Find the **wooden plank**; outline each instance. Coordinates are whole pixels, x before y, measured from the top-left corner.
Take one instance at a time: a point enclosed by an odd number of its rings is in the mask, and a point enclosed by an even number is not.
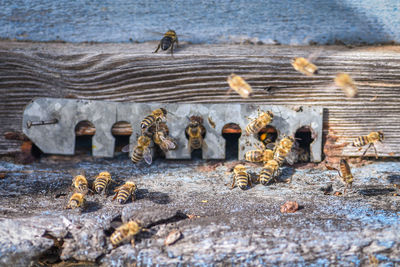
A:
[[[330,135],[336,137],[335,142],[339,144],[351,141],[354,137],[378,130],[384,131],[386,138],[383,146],[379,152],[383,156],[400,156],[400,119],[399,70],[400,64],[400,47],[394,46],[349,48],[344,46],[310,47],[271,46],[263,45],[195,45],[183,44],[181,49],[177,50],[174,58],[167,54],[151,54],[157,43],[127,44],[79,44],[11,42],[4,41],[0,43],[0,88],[3,93],[1,98],[0,113],[1,124],[0,135],[0,154],[19,151],[20,141],[12,141],[4,139],[4,133],[21,131],[22,112],[25,105],[34,97],[70,97],[99,100],[151,102],[224,103],[247,102],[268,104],[293,105],[315,105],[324,107],[324,133],[328,140]],[[294,56],[306,56],[321,49],[323,54],[314,61],[320,68],[320,75],[307,77],[295,71],[289,63]],[[226,78],[231,72],[247,77],[255,92],[252,98],[245,100],[233,93],[227,96],[226,92],[228,88]],[[352,99],[346,98],[341,90],[333,86],[333,78],[337,72],[349,72],[358,84],[359,96]],[[340,148],[328,152],[329,156],[357,155],[357,151],[346,149],[345,155]],[[269,92],[264,88],[276,87]]]

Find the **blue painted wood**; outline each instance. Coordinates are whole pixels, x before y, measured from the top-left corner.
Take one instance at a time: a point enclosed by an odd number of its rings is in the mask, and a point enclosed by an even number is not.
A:
[[[42,41],[61,40],[72,42],[120,42],[157,40],[161,38],[150,31],[164,32],[169,28],[175,29],[178,33],[187,35],[187,37],[180,36],[182,40],[199,43],[238,42],[249,39],[254,42],[293,44],[308,44],[314,42],[321,44],[331,44],[337,41],[354,44],[363,43],[369,44],[395,41],[400,42],[400,1],[396,0],[301,0],[285,1],[241,0],[237,1],[223,0],[216,1],[194,0],[182,0],[164,1],[150,0],[132,1],[112,0],[82,1],[59,0],[0,0],[0,38]]]

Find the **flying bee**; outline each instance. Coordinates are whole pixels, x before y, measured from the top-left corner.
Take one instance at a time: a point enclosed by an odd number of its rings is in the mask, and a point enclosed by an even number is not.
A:
[[[81,207],[82,209],[85,204],[85,194],[84,194],[77,192],[73,194],[69,200],[68,205],[67,203],[66,209],[73,209]]]
[[[247,188],[248,185],[252,186],[251,178],[249,174],[247,173],[246,168],[244,165],[239,164],[234,167],[232,180],[232,184],[230,189],[233,189],[235,186],[236,185],[241,189],[243,190]]]
[[[253,150],[247,151],[245,154],[245,160],[251,162],[263,162],[265,163],[273,158],[274,153],[273,150],[268,149],[267,150],[265,146],[261,145],[262,146],[255,150]]]
[[[228,94],[233,90],[237,92],[242,98],[248,98],[250,97],[252,93],[252,89],[250,85],[241,77],[237,75],[233,74],[232,74],[228,76],[227,81],[230,87],[230,88],[227,93]]]
[[[199,116],[191,116],[189,119],[189,124],[185,131],[189,141],[189,146],[188,146],[191,152],[192,151],[196,149],[200,149],[205,145],[204,141],[205,131],[206,131],[204,126],[203,125],[203,118]]]
[[[176,142],[172,137],[168,136],[169,131],[167,125],[164,123],[160,123],[160,125],[156,125],[156,129],[153,136],[153,142],[157,145],[162,149],[164,153],[169,152],[167,151],[172,150],[176,149]]]
[[[152,157],[151,152],[149,147],[151,142],[151,140],[148,136],[144,135],[143,135],[138,138],[138,142],[136,146],[133,149],[133,151],[131,157],[132,162],[135,164],[139,162],[143,159],[144,159],[146,163],[150,165],[152,162]],[[122,148],[123,153],[124,152],[129,152],[130,146],[128,145]]]
[[[274,154],[273,158],[277,163],[278,161],[279,166],[283,166],[282,165],[285,159],[286,158],[289,164],[293,164],[294,163],[291,158],[292,157],[288,157],[290,154],[295,141],[293,137],[287,136],[289,137],[285,137],[279,141],[278,145],[276,146],[274,150]]]
[[[88,182],[84,175],[77,175],[73,178],[72,185],[75,189],[76,190],[81,193],[86,194],[88,191],[89,185],[88,187]]]
[[[296,57],[291,61],[291,65],[295,68],[294,69],[308,76],[311,76],[315,74],[318,74],[318,67],[305,58],[301,57]]]
[[[129,241],[130,241],[133,247],[135,243],[134,238],[134,236],[138,234],[142,229],[139,222],[137,221],[130,221],[120,226],[114,231],[110,237],[110,240],[113,246],[116,247],[122,243]]]
[[[142,131],[144,131],[154,124],[159,122],[165,120],[167,114],[167,110],[163,108],[158,108],[160,109],[153,110],[151,114],[144,118],[141,122],[141,127]]]
[[[343,90],[347,97],[355,97],[357,94],[358,90],[351,76],[345,73],[340,73],[338,74],[337,74],[334,80],[335,84]]]
[[[100,172],[98,176],[97,175],[93,184],[93,188],[95,191],[96,192],[100,194],[101,193],[105,194],[107,189],[107,188],[112,181],[111,175],[109,172],[105,171],[106,172]]]
[[[173,55],[174,44],[176,43],[176,47],[178,47],[179,41],[178,43],[178,38],[176,32],[173,30],[169,30],[163,35],[165,36],[161,39],[157,48],[154,52],[155,53],[157,53],[160,48],[164,51],[169,49],[170,47],[171,49],[171,55]]]
[[[384,140],[384,136],[383,132],[379,131],[375,132],[372,132],[365,136],[360,136],[355,139],[352,144],[352,146],[357,147],[361,147],[366,145],[369,144],[369,145],[362,155],[363,158],[364,156],[371,146],[373,147],[375,151],[375,156],[377,160],[378,158],[378,156],[377,151],[375,145],[376,142]]]
[[[120,204],[124,204],[132,195],[132,200],[135,201],[135,192],[137,188],[136,187],[135,183],[131,181],[127,181],[124,185],[120,186],[113,191],[116,193],[113,199],[113,200],[117,199],[117,200]]]
[[[261,112],[261,114],[258,110],[258,114],[257,118],[251,120],[246,127],[246,133],[249,135],[258,133],[259,131],[270,123],[272,122],[274,116],[272,112],[271,111]]]
[[[279,164],[276,160],[272,159],[267,162],[264,165],[259,176],[259,182],[264,185],[266,185],[270,183],[272,179],[275,179],[277,174],[279,173]]]

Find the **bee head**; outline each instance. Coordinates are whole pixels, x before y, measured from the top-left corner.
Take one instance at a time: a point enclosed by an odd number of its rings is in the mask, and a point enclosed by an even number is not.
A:
[[[160,109],[164,115],[165,117],[167,114],[167,110],[163,108],[160,108]]]
[[[140,136],[138,140],[138,144],[143,146],[147,146],[149,145],[151,140],[150,139],[150,138],[144,135],[143,135],[141,136]]]
[[[384,140],[384,135],[382,131],[378,131],[379,137],[380,142],[382,140]]]
[[[246,171],[246,167],[244,165],[240,164],[236,165],[234,168],[234,172],[239,172]]]

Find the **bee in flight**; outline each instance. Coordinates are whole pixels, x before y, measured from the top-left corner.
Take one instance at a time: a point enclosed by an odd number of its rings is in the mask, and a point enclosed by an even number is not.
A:
[[[139,162],[143,159],[144,159],[146,163],[150,165],[152,162],[152,158],[151,151],[149,147],[151,142],[151,140],[148,136],[144,135],[143,135],[138,138],[138,140],[137,144],[133,149],[133,151],[131,157],[132,162],[135,164]],[[130,148],[130,144],[122,148],[122,152],[129,152]]]
[[[251,86],[241,77],[237,75],[233,74],[232,74],[228,76],[227,81],[230,87],[230,88],[227,93],[228,94],[233,90],[237,92],[242,98],[249,98],[253,92]]]
[[[189,119],[189,124],[185,131],[189,141],[188,140],[189,147],[188,145],[190,152],[191,152],[196,149],[201,149],[205,144],[204,139],[203,141],[206,132],[205,128],[203,125],[203,118],[199,116],[191,116]]]
[[[111,175],[109,172],[105,171],[106,172],[101,172],[96,176],[93,186],[94,191],[100,194],[101,193],[105,194],[108,192],[106,192],[109,185],[112,181]]]
[[[281,167],[286,157],[286,159],[289,164],[293,164],[292,156],[293,154],[294,157],[295,153],[292,153],[292,148],[295,142],[294,138],[289,136],[287,136],[280,140],[278,144],[276,146],[274,150],[274,154],[273,158]]]
[[[252,118],[246,127],[246,132],[248,135],[253,134],[257,134],[259,131],[270,123],[272,122],[274,116],[272,112],[271,111],[261,112],[258,109],[258,114],[257,118],[253,119]]]
[[[248,174],[245,166],[240,164],[239,164],[234,167],[232,180],[232,184],[230,189],[233,189],[235,186],[236,185],[241,189],[243,190],[247,188],[248,184],[250,186],[252,186],[251,178],[249,174]]]
[[[274,153],[273,150],[267,149],[264,144],[261,144],[260,147],[257,148],[259,149],[247,151],[245,154],[245,160],[251,162],[261,162],[265,163],[273,158]]]
[[[73,178],[72,185],[78,193],[79,192],[85,194],[87,193],[89,188],[87,179],[86,178],[84,175],[80,174],[81,175],[77,175]]]
[[[379,131],[375,132],[372,132],[369,134],[365,136],[360,136],[355,139],[352,144],[352,146],[357,147],[361,147],[366,145],[369,144],[369,145],[362,155],[362,157],[363,157],[371,146],[373,147],[375,151],[375,156],[377,160],[378,158],[378,156],[377,151],[375,145],[376,142],[384,140],[384,136],[383,132]]]
[[[279,172],[279,167],[280,167],[279,163],[276,160],[272,159],[267,162],[264,165],[259,176],[259,181],[261,184],[266,185],[270,183],[272,179],[275,179]]]
[[[120,226],[114,231],[110,237],[110,240],[114,248],[115,247],[116,247],[122,243],[128,242],[130,241],[132,246],[134,246],[135,242],[134,238],[142,229],[139,222],[137,221],[130,221]]]
[[[113,191],[116,193],[113,199],[113,200],[117,199],[118,203],[123,204],[132,196],[132,200],[135,201],[135,192],[137,188],[136,187],[135,183],[131,181],[127,181],[126,183],[121,186],[120,186]]]
[[[162,149],[164,153],[168,152],[168,151],[176,149],[176,142],[173,138],[168,135],[169,134],[169,130],[166,124],[164,123],[159,123],[161,124],[156,124],[156,129],[153,135],[153,142],[157,145]]]
[[[303,74],[308,75],[306,76],[311,76],[315,74],[318,74],[318,67],[305,58],[303,57],[295,57],[291,62],[291,64],[294,68],[296,70]]]
[[[145,117],[141,122],[141,126],[142,132],[143,132],[155,123],[159,123],[161,121],[165,120],[167,114],[167,110],[163,108],[158,108],[160,109],[153,110],[151,114]]]
[[[160,48],[164,51],[169,49],[170,47],[171,49],[171,55],[173,55],[174,44],[176,43],[176,47],[178,47],[179,41],[178,43],[178,38],[176,32],[173,30],[168,30],[164,35],[164,36],[159,43],[159,44],[157,48],[154,52],[155,53],[157,53]]]
[[[85,194],[77,192],[75,192],[70,198],[68,203],[66,207],[66,209],[72,209],[79,208],[83,208],[85,204]]]
[[[351,76],[345,73],[341,73],[337,74],[334,80],[335,84],[343,90],[347,97],[354,97],[357,95],[358,91],[358,90]]]

